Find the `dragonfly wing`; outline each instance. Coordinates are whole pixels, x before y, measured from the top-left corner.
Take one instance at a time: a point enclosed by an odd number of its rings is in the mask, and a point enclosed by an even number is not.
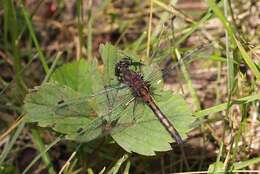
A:
[[[121,118],[126,111],[131,110],[131,107],[127,106],[128,102],[132,101],[132,96],[130,95],[126,95],[123,97],[121,97],[120,101],[114,104],[113,108],[110,108],[105,105],[104,107],[104,111],[107,111],[96,118],[91,120],[90,122],[83,126],[78,128],[77,131],[71,134],[67,135],[67,138],[70,139],[82,142],[87,142],[97,138],[103,136],[110,134],[116,126],[115,126],[120,118]]]
[[[172,74],[176,67],[180,66],[182,64],[188,64],[192,61],[195,60],[196,57],[206,57],[206,59],[212,50],[210,49],[212,46],[212,44],[209,44],[205,46],[204,45],[194,49],[192,51],[185,53],[184,54],[181,58],[181,60],[174,64],[168,69],[162,68],[164,69],[161,69],[157,66],[153,64],[150,65],[154,67],[149,73],[148,72],[145,79],[150,82],[159,83],[162,79],[163,76]],[[156,63],[156,60],[152,61],[157,64],[158,65],[158,62]],[[171,53],[172,54],[167,54],[169,55],[173,54]]]
[[[117,86],[119,87],[107,88],[106,89],[99,91],[95,92],[95,93],[84,96],[83,96],[79,93],[75,91],[75,93],[71,96],[67,96],[66,91],[62,91],[62,90],[59,92],[62,97],[57,101],[55,107],[54,105],[53,110],[57,115],[66,116],[77,116],[94,117],[98,115],[104,109],[104,105],[109,105],[109,100],[117,94],[119,90],[123,90],[127,86]]]

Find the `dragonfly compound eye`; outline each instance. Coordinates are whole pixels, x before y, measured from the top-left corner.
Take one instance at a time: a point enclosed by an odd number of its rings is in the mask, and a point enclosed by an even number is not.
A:
[[[120,76],[121,72],[121,66],[119,64],[120,62],[116,64],[115,69],[115,76],[118,76],[116,77]]]

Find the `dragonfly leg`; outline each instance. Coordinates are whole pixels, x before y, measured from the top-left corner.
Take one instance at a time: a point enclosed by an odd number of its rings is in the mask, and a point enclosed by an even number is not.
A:
[[[142,69],[140,68],[145,64],[143,64],[139,62],[133,62],[132,65],[133,67],[134,65],[135,71],[142,73]]]
[[[134,99],[133,113],[132,115],[133,119],[132,118],[134,124],[135,122],[136,124],[136,119],[135,114],[137,102],[137,98]]]
[[[133,111],[135,109],[136,101],[136,97],[133,97],[132,99],[127,102],[124,106],[124,108],[127,108],[129,104],[133,102],[134,100],[134,107]]]
[[[151,92],[152,96],[154,96],[161,97],[162,95],[158,93],[153,92],[156,90],[151,89],[152,94]]]
[[[121,89],[119,88],[121,83],[119,81],[119,83],[111,85],[112,84],[106,85],[104,85],[105,90],[111,88],[117,88]]]
[[[135,98],[134,102],[133,111],[132,120],[132,124],[134,124],[138,122],[138,120],[141,121],[139,120],[143,115],[141,114],[137,114],[136,115],[137,111],[138,113],[140,108],[144,108],[145,107],[145,103],[141,100],[140,100],[137,98]],[[139,109],[136,108],[139,107]]]
[[[109,119],[108,121],[112,120],[111,119],[111,116],[115,102],[116,102],[117,94],[118,96],[119,89],[116,90],[114,95],[110,95],[113,93],[110,93],[106,92],[106,96],[108,104],[108,110],[109,116],[108,114]],[[109,87],[107,86],[108,85],[104,86],[105,90]]]
[[[124,103],[124,108],[127,108],[130,103],[135,100],[136,97],[134,97],[130,100],[125,104]]]

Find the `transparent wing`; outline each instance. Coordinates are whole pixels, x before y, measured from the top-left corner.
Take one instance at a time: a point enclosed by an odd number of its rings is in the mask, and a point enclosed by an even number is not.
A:
[[[73,134],[68,135],[67,138],[72,139],[78,141],[89,141],[94,139],[100,137],[107,135],[112,135],[117,133],[136,124],[138,124],[143,120],[141,120],[144,113],[143,114],[144,109],[144,105],[140,103],[138,105],[134,106],[134,98],[128,95],[126,96],[125,96],[124,100],[114,106],[109,112],[105,113],[94,119],[86,125],[82,127],[78,127],[80,128]]]
[[[197,48],[196,48],[193,50],[184,54],[181,58],[181,60],[174,64],[169,68],[167,69],[165,68],[161,69],[157,67],[158,68],[153,68],[153,71],[147,74],[148,75],[144,78],[148,81],[151,82],[156,82],[164,76],[165,76],[172,73],[177,67],[183,64],[188,64],[198,56],[204,54],[206,50],[208,52],[210,47],[213,45],[211,44],[209,44],[205,46],[201,46]],[[209,53],[206,53],[208,55]]]
[[[126,112],[130,110],[134,110],[131,103],[133,102],[134,98],[131,94],[131,92],[129,96],[129,90],[121,90],[120,92],[119,90],[117,96],[112,100],[114,101],[109,100],[109,104],[107,103],[108,99],[101,104],[103,108],[101,112],[98,115],[85,125],[78,127],[78,128],[75,132],[68,135],[67,138],[79,141],[89,141],[94,139],[100,136],[102,136],[106,135],[110,133],[110,126],[115,125],[117,122],[122,116]]]
[[[124,84],[119,86],[111,87],[94,93],[89,95],[83,96],[78,95],[72,96],[63,96],[63,98],[56,102],[58,103],[53,107],[53,110],[56,114],[66,116],[87,116],[87,117],[92,115],[94,117],[98,114],[104,109],[104,105],[106,105],[112,107],[114,106],[112,106],[115,101],[113,101],[116,96],[117,95],[119,90],[127,90],[127,88]],[[127,96],[120,95],[118,99],[119,100],[123,100],[124,96],[125,98]],[[60,93],[64,93],[61,90]]]

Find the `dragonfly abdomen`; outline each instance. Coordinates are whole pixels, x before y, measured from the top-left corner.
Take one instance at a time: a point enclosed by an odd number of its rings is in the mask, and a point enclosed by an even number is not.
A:
[[[158,119],[161,123],[171,136],[178,144],[182,144],[183,142],[183,141],[181,137],[178,132],[170,121],[163,113],[160,109],[155,103],[151,97],[151,101],[147,102],[147,104],[152,110]]]

